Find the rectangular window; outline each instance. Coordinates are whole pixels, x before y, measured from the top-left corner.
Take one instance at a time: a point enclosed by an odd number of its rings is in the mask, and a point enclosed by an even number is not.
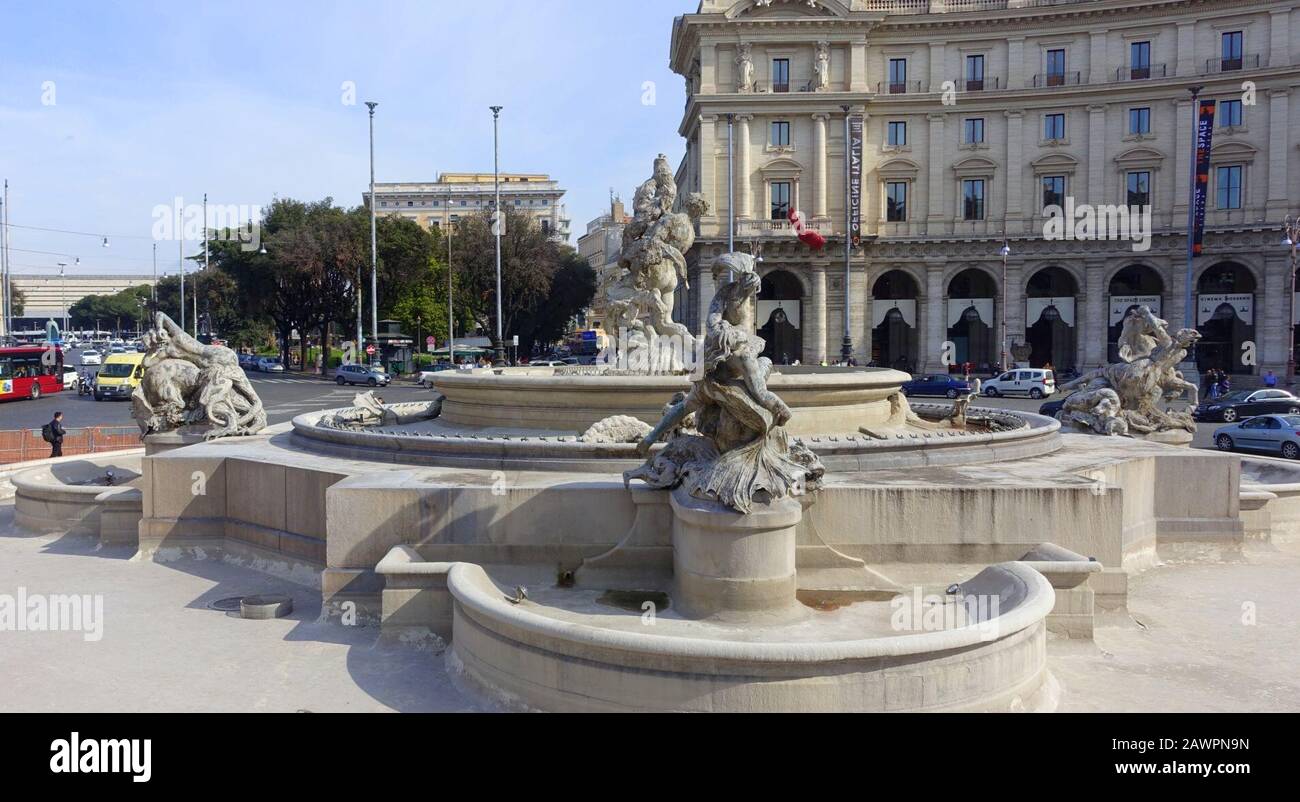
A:
[[[964,142],[967,144],[980,144],[985,141],[984,128],[985,118],[967,118],[964,122]]]
[[[1137,135],[1150,133],[1150,107],[1138,107],[1129,110],[1129,133]]]
[[[891,146],[905,146],[907,142],[906,121],[889,121],[887,131],[887,144]]]
[[[1151,78],[1150,61],[1150,41],[1132,42],[1130,48],[1130,79],[1135,80]]]
[[[888,64],[889,82],[889,94],[906,93],[907,65],[906,59],[898,58],[900,59],[890,59]]]
[[[789,92],[789,59],[774,59],[772,63],[772,92]]]
[[[1065,139],[1065,113],[1044,114],[1044,139],[1050,141]]]
[[[1042,203],[1044,209],[1051,206],[1064,207],[1065,189],[1065,176],[1042,176]]]
[[[1216,172],[1217,184],[1217,209],[1240,209],[1242,204],[1241,190],[1242,186],[1242,167],[1239,165],[1218,167]]]
[[[775,147],[784,147],[790,145],[790,123],[787,121],[775,121],[771,123],[771,145]]]
[[[886,212],[886,218],[888,222],[902,222],[906,220],[907,182],[888,182],[886,186],[887,205]]]
[[[1221,127],[1230,127],[1241,126],[1243,123],[1243,105],[1241,100],[1225,100],[1220,102],[1219,107],[1219,111],[1220,119],[1219,123]]]
[[[1127,205],[1131,207],[1138,206],[1145,206],[1150,204],[1150,173],[1146,171],[1136,171],[1127,173]]]
[[[1065,49],[1053,49],[1046,52],[1046,60],[1047,86],[1060,86],[1065,84],[1066,54]]]
[[[968,179],[962,181],[963,211],[963,219],[969,221],[983,220],[985,216],[985,181],[981,179]]]
[[[772,182],[770,186],[771,200],[771,220],[786,220],[790,209],[791,193],[791,184],[787,182]]]
[[[965,82],[967,91],[982,91],[984,88],[984,77],[985,59],[984,55],[968,55],[966,58],[966,67]]]
[[[1221,68],[1224,71],[1243,69],[1243,32],[1238,31],[1234,32],[1226,32],[1221,35]]]

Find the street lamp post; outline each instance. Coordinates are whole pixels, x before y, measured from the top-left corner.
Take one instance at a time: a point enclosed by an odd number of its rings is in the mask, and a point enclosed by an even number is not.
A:
[[[1197,133],[1199,118],[1198,98],[1203,85],[1189,86],[1192,102],[1192,139],[1190,157],[1190,171],[1187,228],[1187,245],[1184,294],[1184,328],[1193,329],[1197,323],[1193,300],[1193,266],[1194,254],[1195,202],[1197,187]],[[1187,350],[1187,356],[1179,368],[1185,379],[1195,385],[1199,384],[1199,378],[1195,356],[1195,343]]]
[[[61,282],[60,297],[60,301],[62,309],[62,332],[66,332],[67,328],[67,315],[66,292],[66,283],[65,270],[67,262],[59,262],[58,265]]]
[[[370,162],[370,201],[371,235],[371,314],[372,319],[371,338],[378,347],[377,317],[377,227],[375,185],[374,170],[374,115],[377,102],[366,102],[369,112]]]
[[[447,244],[448,298],[448,317],[449,329],[448,340],[449,362],[453,367],[455,365],[454,350],[454,315],[453,292],[452,257],[452,232],[449,213],[450,205],[450,200],[448,200],[448,220],[446,228]]]
[[[499,116],[502,106],[490,106],[493,116],[494,144],[494,210],[496,218],[496,224],[494,228],[495,240],[496,284],[496,343],[494,351],[494,364],[499,366],[504,364],[504,352],[502,318],[501,234],[505,216],[500,203],[499,176]]]
[[[1002,371],[1008,370],[1007,359],[1008,348],[1007,339],[1007,272],[1008,258],[1010,254],[1009,242],[1004,239],[1004,243],[1000,251],[1002,262],[1001,295],[1001,353],[1000,362]]]
[[[1285,218],[1283,226],[1284,236],[1282,245],[1290,250],[1290,281],[1291,287],[1289,336],[1288,347],[1287,386],[1295,386],[1296,362],[1295,346],[1296,334],[1296,292],[1297,250],[1300,246],[1300,215],[1289,215]]]

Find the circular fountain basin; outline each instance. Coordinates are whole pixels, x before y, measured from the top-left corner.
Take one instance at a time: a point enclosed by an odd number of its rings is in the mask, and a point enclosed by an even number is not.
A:
[[[442,372],[433,381],[445,398],[437,419],[388,426],[345,429],[317,425],[339,410],[308,413],[293,419],[294,442],[307,449],[351,459],[487,470],[527,470],[614,474],[644,463],[633,443],[584,443],[579,436],[596,422],[615,415],[630,415],[650,425],[657,424],[674,393],[689,390],[689,377],[578,373],[551,368],[516,368],[468,373]],[[997,422],[999,427],[935,430],[898,426],[901,383],[909,376],[896,370],[874,368],[842,369],[782,366],[767,383],[792,409],[786,431],[816,452],[828,470],[843,471],[972,463],[1029,458],[1060,449],[1059,421],[1029,413],[973,409],[967,415]],[[937,419],[949,413],[948,405],[917,403],[911,409],[926,418]],[[420,412],[424,404],[390,404],[399,414]]]
[[[1244,455],[1241,459],[1240,508],[1248,534],[1253,532],[1258,537],[1271,540],[1292,539],[1300,536],[1300,463],[1282,458]]]
[[[53,532],[100,535],[100,517],[106,507],[139,505],[140,499],[141,456],[103,456],[70,461],[51,463],[20,472],[10,478],[15,490],[15,521],[19,526],[35,532]],[[113,471],[113,484],[107,484],[106,471]]]
[[[1043,687],[1046,677],[1045,618],[1055,603],[1054,591],[1043,575],[1020,563],[996,564],[960,586],[968,598],[996,599],[996,614],[977,623],[932,631],[898,632],[899,601],[863,601],[832,609],[816,609],[795,621],[751,622],[744,626],[678,617],[673,611],[623,610],[602,602],[601,591],[555,588],[533,589],[518,603],[477,564],[456,563],[446,581],[454,601],[451,667],[498,699],[518,707],[550,711],[845,712],[1008,710],[1051,706]]]

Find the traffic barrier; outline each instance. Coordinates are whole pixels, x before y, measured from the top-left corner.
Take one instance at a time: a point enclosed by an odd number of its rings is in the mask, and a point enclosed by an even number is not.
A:
[[[62,453],[67,456],[99,453],[140,447],[141,439],[139,429],[135,427],[101,426],[66,430]],[[41,438],[41,429],[21,429],[17,430],[0,430],[0,464],[8,464],[49,457],[52,445]]]

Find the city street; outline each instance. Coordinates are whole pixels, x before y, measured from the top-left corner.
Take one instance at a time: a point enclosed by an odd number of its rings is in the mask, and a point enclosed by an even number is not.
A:
[[[89,395],[78,395],[75,390],[67,390],[34,400],[0,402],[0,430],[23,429],[36,429],[48,422],[56,409],[65,412],[64,425],[70,429],[92,426],[134,426],[128,400],[108,400],[97,402]],[[369,388],[358,386],[337,386],[333,380],[286,372],[282,374],[248,374],[267,411],[269,424],[283,423],[299,414],[313,410],[348,406],[354,395]],[[431,391],[406,381],[399,381],[377,392],[388,402],[416,401],[429,396]]]

